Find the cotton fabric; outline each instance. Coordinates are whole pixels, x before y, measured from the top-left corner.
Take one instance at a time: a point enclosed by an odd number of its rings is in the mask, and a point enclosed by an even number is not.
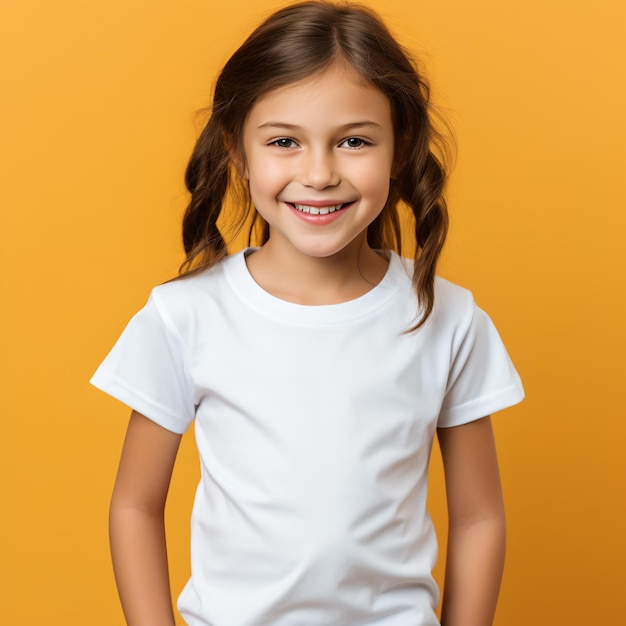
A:
[[[245,259],[249,250],[230,256],[205,273],[155,287],[145,307],[137,313],[92,379],[92,383],[167,429],[182,434],[194,419],[202,474],[192,514],[191,578],[179,598],[179,609],[189,626],[435,626],[438,591],[431,574],[437,555],[436,537],[426,508],[427,468],[436,427],[456,427],[517,403],[524,397],[521,382],[489,317],[474,302],[469,292],[443,279],[437,278],[434,312],[418,332],[405,333],[415,321],[419,306],[410,280],[412,263],[393,254],[384,279],[361,298],[335,305],[307,306],[283,301],[264,291],[249,274]]]

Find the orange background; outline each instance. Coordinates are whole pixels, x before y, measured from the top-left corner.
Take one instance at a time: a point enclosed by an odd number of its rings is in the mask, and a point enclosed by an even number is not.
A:
[[[244,36],[276,3],[269,0],[95,0],[4,0],[0,9],[1,106],[1,430],[0,623],[108,626],[122,622],[109,561],[106,526],[107,508],[128,410],[88,385],[90,375],[153,286],[173,275],[180,261],[179,222],[186,199],[181,177],[196,134],[192,113],[208,103],[214,75]],[[617,624],[623,617],[626,551],[624,366],[624,232],[626,225],[624,172],[625,118],[626,9],[620,0],[585,2],[530,0],[526,2],[372,0],[400,40],[420,54],[434,85],[435,100],[444,107],[457,131],[460,151],[450,193],[453,227],[440,272],[468,287],[494,319],[525,382],[528,400],[495,419],[509,519],[508,559],[496,624],[500,626]],[[174,478],[168,517],[173,588],[177,594],[188,575],[188,520],[197,471],[192,438],[186,435]],[[439,458],[434,454],[431,498],[433,513],[445,540],[445,517]]]

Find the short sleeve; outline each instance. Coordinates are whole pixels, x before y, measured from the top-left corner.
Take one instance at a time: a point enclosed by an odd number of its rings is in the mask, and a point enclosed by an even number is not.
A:
[[[476,420],[518,403],[524,398],[523,387],[519,376],[509,357],[498,332],[487,314],[471,302],[470,320],[454,355],[449,374],[447,387],[438,422],[438,427],[452,427]]]
[[[172,323],[159,309],[156,295],[153,293],[145,306],[133,317],[113,348],[96,371],[90,382],[95,386],[167,429],[182,434],[193,420],[195,412],[191,380],[186,370],[184,345]]]

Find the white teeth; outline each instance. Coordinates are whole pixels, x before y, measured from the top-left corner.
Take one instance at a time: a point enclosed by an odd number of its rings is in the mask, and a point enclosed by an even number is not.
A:
[[[341,208],[344,204],[333,205],[325,207],[316,207],[305,205],[295,204],[294,202],[293,206],[298,210],[302,212],[316,215],[320,214],[324,215],[325,214],[331,213]]]

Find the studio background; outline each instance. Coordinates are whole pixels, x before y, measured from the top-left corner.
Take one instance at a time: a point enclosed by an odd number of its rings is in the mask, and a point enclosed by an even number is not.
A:
[[[180,221],[186,200],[182,175],[197,132],[193,112],[207,105],[217,71],[253,27],[280,3],[264,0],[29,0],[3,0],[0,9],[1,282],[0,623],[21,625],[108,626],[123,623],[113,579],[107,544],[107,509],[129,410],[88,385],[88,380],[133,313],[143,305],[151,287],[173,276],[181,260]],[[421,58],[433,85],[434,98],[456,129],[459,153],[449,192],[452,228],[439,273],[473,290],[477,301],[493,318],[525,383],[527,400],[494,418],[508,514],[508,555],[496,626],[615,625],[623,618],[626,550],[624,365],[626,312],[624,288],[626,97],[626,7],[620,0],[502,2],[498,0],[371,0],[398,38]],[[175,472],[167,514],[172,586],[177,595],[188,576],[189,515],[198,471],[191,432],[185,436]],[[434,452],[430,500],[442,547],[437,576],[441,580],[446,534],[443,483],[438,452]]]

